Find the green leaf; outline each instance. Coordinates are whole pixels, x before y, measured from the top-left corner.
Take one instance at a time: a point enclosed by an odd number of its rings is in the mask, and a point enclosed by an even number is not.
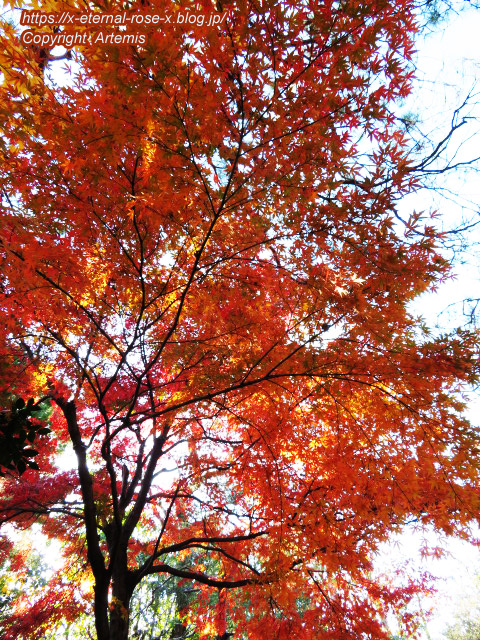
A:
[[[24,398],[19,398],[15,401],[13,409],[16,411],[23,409],[25,406],[25,401],[22,399]]]
[[[23,455],[26,457],[33,457],[38,455],[38,451],[37,451],[33,449],[24,449],[23,451]]]
[[[22,475],[25,471],[27,467],[25,462],[23,460],[19,460],[17,463],[17,469],[19,474]]]

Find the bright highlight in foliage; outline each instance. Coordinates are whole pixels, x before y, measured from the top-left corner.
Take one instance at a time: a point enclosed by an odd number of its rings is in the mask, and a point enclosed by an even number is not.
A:
[[[446,276],[447,266],[437,252],[434,227],[423,227],[417,213],[403,226],[395,216],[398,199],[415,188],[414,170],[391,105],[408,94],[414,6],[409,0],[355,0],[293,3],[264,0],[256,3],[238,1],[218,8],[202,2],[205,14],[228,10],[227,20],[215,29],[174,23],[162,30],[148,30],[145,46],[82,46],[73,54],[78,64],[70,86],[59,87],[47,76],[55,66],[48,53],[21,46],[18,32],[5,26],[1,58],[5,77],[1,92],[2,217],[0,253],[3,269],[1,359],[7,363],[4,386],[20,397],[50,398],[55,409],[51,419],[53,434],[39,437],[36,460],[41,470],[2,480],[1,518],[25,528],[35,519],[48,535],[64,541],[69,581],[56,574],[32,600],[27,618],[18,608],[5,623],[4,638],[40,638],[62,618],[70,620],[93,604],[98,640],[127,638],[132,593],[155,573],[177,579],[172,598],[198,632],[252,639],[386,639],[385,616],[395,609],[413,638],[415,624],[404,608],[420,585],[390,586],[372,578],[372,559],[378,545],[413,519],[447,533],[465,534],[479,511],[477,437],[463,416],[458,391],[476,378],[476,337],[465,333],[434,339],[408,311],[408,302]],[[175,13],[180,4],[153,0],[132,5],[90,4],[90,10]],[[55,464],[56,448],[66,444],[76,452],[78,470],[60,473]],[[43,11],[86,10],[73,2],[51,0],[34,5]],[[181,593],[195,587],[194,600]],[[25,560],[13,558],[20,573]]]

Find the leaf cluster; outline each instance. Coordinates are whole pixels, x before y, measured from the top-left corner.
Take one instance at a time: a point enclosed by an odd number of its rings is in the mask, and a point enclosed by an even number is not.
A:
[[[32,446],[38,435],[47,435],[51,431],[40,419],[45,417],[46,405],[42,402],[35,403],[34,398],[29,398],[26,404],[23,398],[18,398],[12,402],[11,409],[0,411],[0,475],[4,477],[6,470],[15,471],[21,476],[27,468],[39,471],[39,465],[32,459],[39,454]]]

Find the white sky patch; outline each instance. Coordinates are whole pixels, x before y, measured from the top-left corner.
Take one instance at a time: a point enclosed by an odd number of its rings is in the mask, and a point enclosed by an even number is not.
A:
[[[448,132],[454,110],[462,104],[470,91],[473,95],[480,92],[480,48],[477,40],[480,29],[480,10],[470,9],[453,16],[446,24],[435,27],[433,33],[417,41],[417,82],[412,95],[398,110],[399,115],[410,112],[422,119],[421,129],[433,140],[439,140]],[[480,573],[480,550],[464,541],[437,536],[430,531],[427,536],[429,545],[442,547],[447,552],[444,558],[422,558],[420,551],[423,545],[423,536],[407,527],[404,534],[383,546],[375,564],[379,572],[392,573],[397,565],[409,560],[413,572],[425,570],[437,578],[437,595],[418,604],[425,613],[430,607],[434,611],[423,632],[424,640],[443,640],[445,631],[459,607],[463,594],[475,590],[475,573]],[[479,218],[480,200],[480,182],[475,171],[467,170],[433,177],[432,188],[422,189],[401,201],[398,208],[400,214],[405,220],[414,210],[429,212],[435,210],[441,215],[443,228],[448,229]],[[480,229],[474,229],[469,239],[472,246],[462,255],[462,261],[454,266],[454,278],[442,285],[437,292],[421,295],[411,307],[413,312],[425,318],[429,326],[450,329],[463,323],[462,302],[465,298],[479,297],[480,253],[473,243],[480,243]],[[471,105],[460,115],[469,119],[453,139],[446,157],[451,158],[458,148],[454,162],[465,161],[480,155],[480,96],[472,98]],[[480,401],[472,392],[468,414],[473,424],[479,424]]]
[[[480,59],[478,41],[480,29],[480,11],[471,9],[464,11],[443,26],[437,27],[435,33],[419,39],[416,74],[418,78],[413,94],[399,110],[400,115],[410,112],[422,120],[421,129],[433,141],[440,141],[449,130],[454,112],[464,101],[468,94],[472,94],[470,104],[460,111],[457,120],[465,119],[465,124],[461,126],[453,137],[444,157],[454,163],[467,161],[480,155]],[[480,205],[480,183],[476,170],[467,168],[463,170],[432,177],[431,188],[425,188],[403,199],[399,206],[399,213],[406,219],[413,210],[427,212],[438,211],[442,230],[446,230],[478,221]],[[411,308],[426,318],[429,325],[447,329],[462,322],[463,300],[480,295],[478,288],[478,276],[480,272],[480,253],[473,243],[480,242],[480,229],[473,229],[469,239],[472,246],[462,255],[462,262],[455,263],[454,278],[441,287],[438,294],[420,296]]]

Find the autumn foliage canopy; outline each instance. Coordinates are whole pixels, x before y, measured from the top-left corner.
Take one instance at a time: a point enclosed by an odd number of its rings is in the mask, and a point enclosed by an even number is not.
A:
[[[50,60],[51,52],[20,43],[19,29],[4,23],[0,61],[4,76],[0,97],[1,208],[0,255],[2,272],[0,349],[2,394],[51,403],[50,429],[35,439],[36,465],[20,475],[8,471],[1,481],[0,519],[21,529],[40,523],[46,535],[62,541],[66,567],[27,603],[20,595],[4,625],[3,638],[41,638],[61,620],[91,612],[99,640],[127,638],[130,602],[137,586],[150,575],[174,576],[181,588],[193,588],[195,596],[180,613],[203,639],[231,633],[234,639],[387,639],[384,621],[393,610],[412,636],[415,624],[405,607],[420,585],[375,577],[371,563],[379,544],[411,522],[464,536],[480,511],[477,438],[462,413],[459,390],[476,379],[475,338],[466,332],[434,337],[410,311],[410,301],[445,278],[449,267],[438,253],[436,229],[414,211],[408,220],[397,214],[398,199],[415,189],[416,177],[395,104],[408,95],[416,9],[408,0],[236,1],[224,6],[163,1],[114,3],[44,0],[33,6],[44,11],[151,12],[174,16],[162,29],[143,28],[145,45],[77,46],[70,62]],[[174,17],[188,9],[208,15],[229,12],[220,26],[189,26]],[[5,536],[1,551],[21,577],[25,562]],[[76,468],[57,467],[58,450],[76,453]]]

